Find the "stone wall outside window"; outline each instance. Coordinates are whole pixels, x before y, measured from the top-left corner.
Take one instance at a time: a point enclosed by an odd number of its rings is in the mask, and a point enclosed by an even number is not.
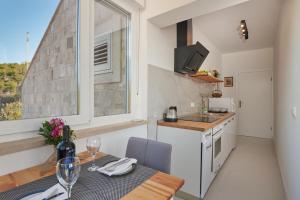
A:
[[[33,58],[28,71],[21,86],[21,94],[23,109],[23,119],[56,116],[62,116],[75,115],[78,113],[77,108],[77,77],[76,73],[77,29],[77,24],[76,20],[77,12],[77,0],[62,0],[59,5],[50,23],[38,48]]]

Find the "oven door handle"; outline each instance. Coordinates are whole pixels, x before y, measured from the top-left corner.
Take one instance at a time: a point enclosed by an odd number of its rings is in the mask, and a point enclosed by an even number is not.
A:
[[[215,141],[221,137],[224,132],[223,129],[221,129],[213,135],[213,141]]]
[[[206,147],[207,150],[211,148],[212,148],[212,144],[210,144],[207,146]]]

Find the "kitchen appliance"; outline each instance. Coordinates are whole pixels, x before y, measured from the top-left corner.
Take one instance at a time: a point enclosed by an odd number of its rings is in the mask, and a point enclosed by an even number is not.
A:
[[[207,115],[209,116],[203,116],[199,115],[201,116],[189,115],[185,115],[187,116],[183,116],[179,117],[180,120],[187,121],[202,122],[208,123],[212,123],[218,120],[220,118],[216,117]]]
[[[228,109],[227,108],[217,107],[211,107],[210,109],[209,107],[209,112],[212,113],[227,113],[228,111]]]
[[[209,112],[215,113],[219,113],[234,112],[236,111],[235,102],[234,104],[234,99],[230,97],[224,97],[222,98],[209,98]]]
[[[177,114],[177,107],[175,106],[170,106],[166,114],[165,112],[163,117],[164,119],[164,121],[169,122],[176,122],[178,121]]]
[[[223,129],[220,125],[214,128],[213,129],[213,134],[212,138],[213,142],[212,147],[213,145],[212,152],[212,156],[213,163],[212,170],[216,175],[217,173],[223,164],[223,143],[224,142],[223,139],[224,130]]]
[[[187,74],[185,73],[192,74],[196,74],[199,69],[203,63],[209,53],[209,52],[200,42],[196,42],[196,44],[192,44],[192,21],[191,19],[178,23],[177,26],[177,48],[175,48],[174,53],[174,71],[180,73]]]

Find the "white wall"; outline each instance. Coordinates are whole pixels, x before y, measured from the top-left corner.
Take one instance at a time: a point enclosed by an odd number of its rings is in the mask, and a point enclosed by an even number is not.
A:
[[[201,67],[202,68],[208,69],[211,70],[215,69],[219,71],[220,72],[222,72],[222,55],[218,48],[201,32],[201,25],[197,19],[196,17],[194,20],[193,18],[193,42],[195,43],[198,41],[210,51],[206,59]]]
[[[222,76],[224,77],[228,77],[233,76],[234,78],[234,87],[230,88],[231,87],[224,87],[223,89],[223,93],[224,97],[232,97],[237,98],[236,94],[238,75],[241,72],[246,72],[265,69],[273,69],[274,63],[273,48],[268,48],[264,49],[260,49],[248,51],[236,52],[235,53],[223,54],[222,58],[223,70]]]
[[[147,16],[147,18],[149,18],[165,13],[169,11],[189,4],[197,0],[146,0]]]
[[[156,66],[172,71],[174,70],[174,49],[177,43],[176,24],[165,28],[160,28],[148,21],[147,32],[147,41],[148,47],[147,45],[148,56],[147,60],[148,64]],[[202,67],[208,69],[216,69],[222,72],[222,57],[221,53],[213,43],[205,36],[201,32],[201,25],[199,24],[197,19],[193,19],[193,43],[198,41],[204,45],[210,52],[203,64]]]
[[[127,1],[135,6],[137,6],[141,8],[144,8],[145,6],[145,0],[127,0]]]
[[[300,192],[299,188],[300,182],[300,158],[299,154],[300,150],[300,119],[292,117],[291,110],[293,106],[300,108],[300,87],[299,83],[300,65],[300,26],[299,22],[300,16],[300,0],[286,0],[283,4],[280,19],[280,23],[277,35],[275,50],[275,98],[275,143],[283,180],[288,200],[300,200]]]
[[[147,24],[147,47],[146,47],[148,51],[147,64],[153,65],[156,66],[172,71],[174,71],[174,48],[176,48],[176,25],[173,25],[169,27],[161,29],[150,22],[146,22]]]
[[[0,157],[0,176],[9,173],[30,167],[40,164],[46,161],[48,157],[52,154],[53,149],[52,146],[46,146],[44,147],[38,148],[1,156]],[[124,157],[128,140],[132,136],[144,138],[147,138],[147,126],[145,125],[135,127],[110,133],[98,135],[101,137],[102,141],[101,151],[118,157]],[[76,151],[77,153],[81,152],[86,151],[86,139],[80,139],[75,141],[76,147]]]
[[[162,0],[147,0],[147,7],[149,11],[147,16],[150,21],[160,27],[166,27],[188,19],[195,18],[199,16],[214,12],[249,1],[250,0],[213,0],[215,1],[209,0]]]

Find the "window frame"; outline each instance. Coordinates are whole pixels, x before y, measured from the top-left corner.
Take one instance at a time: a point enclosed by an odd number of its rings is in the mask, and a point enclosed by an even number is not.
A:
[[[74,129],[93,127],[129,121],[137,119],[141,114],[141,100],[139,94],[139,69],[138,65],[139,61],[139,55],[138,51],[140,34],[139,30],[140,26],[139,12],[139,8],[134,6],[128,2],[121,0],[103,0],[106,1],[111,2],[130,14],[130,24],[128,48],[128,57],[129,67],[127,71],[127,87],[129,90],[127,94],[129,103],[128,104],[129,113],[125,114],[105,116],[98,117],[94,117],[94,60],[93,56],[94,38],[94,0],[76,0],[77,4],[77,67],[78,99],[78,115],[68,116],[55,116],[64,119]],[[0,136],[18,134],[27,135],[24,133],[36,133],[40,127],[42,122],[46,120],[49,120],[54,117],[47,117],[43,118],[25,119],[10,121],[0,121]]]
[[[88,95],[86,88],[90,86],[85,81],[89,79],[89,71],[80,66],[87,66],[89,62],[88,57],[85,52],[84,49],[88,48],[84,41],[87,36],[86,29],[87,27],[85,22],[88,20],[87,15],[88,17],[89,8],[85,1],[80,0],[76,0],[77,6],[77,16],[76,20],[77,28],[77,33],[76,37],[77,45],[76,67],[77,79],[77,86],[78,90],[77,95],[78,100],[77,109],[78,114],[70,116],[56,116],[65,120],[68,124],[73,126],[85,124],[89,122],[89,108],[87,104],[89,102]],[[42,117],[40,118],[26,119],[6,121],[0,121],[0,125],[1,129],[0,132],[0,136],[3,135],[31,132],[35,132],[40,128],[42,121],[49,120],[54,117]]]
[[[127,81],[128,87],[127,98],[128,100],[127,105],[128,113],[124,114],[114,115],[95,117],[94,114],[94,75],[91,71],[90,78],[90,86],[91,100],[90,107],[91,113],[90,117],[91,121],[91,126],[98,126],[105,125],[113,123],[118,123],[132,120],[136,119],[138,107],[136,106],[138,101],[137,93],[136,89],[138,85],[136,75],[138,60],[138,56],[132,56],[134,55],[138,55],[138,39],[133,41],[133,38],[139,38],[139,11],[123,1],[117,0],[100,0],[103,1],[108,2],[130,14],[128,37],[128,56]],[[95,0],[90,0],[91,7],[90,14],[90,46],[94,47],[94,4]],[[93,47],[90,50],[90,55],[93,55]],[[91,65],[90,68],[94,68]]]

